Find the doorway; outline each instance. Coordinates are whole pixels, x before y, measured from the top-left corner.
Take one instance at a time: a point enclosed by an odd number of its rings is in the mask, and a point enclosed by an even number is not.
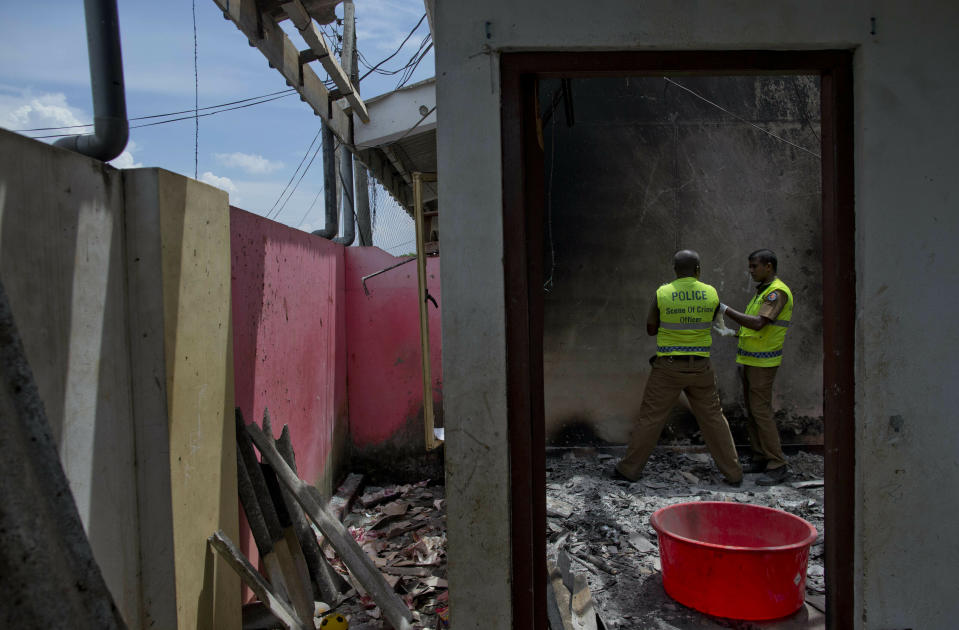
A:
[[[695,53],[518,53],[502,55],[505,277],[507,290],[508,397],[510,436],[514,627],[545,628],[545,454],[543,352],[544,312],[543,285],[550,280],[550,253],[543,244],[548,242],[549,219],[545,202],[548,185],[541,132],[536,122],[538,82],[553,79],[612,77],[659,77],[735,75],[806,74],[818,77],[821,84],[822,279],[823,415],[825,434],[826,530],[827,624],[833,628],[851,627],[853,584],[853,400],[854,252],[853,248],[851,54],[841,51],[801,53],[757,52]]]

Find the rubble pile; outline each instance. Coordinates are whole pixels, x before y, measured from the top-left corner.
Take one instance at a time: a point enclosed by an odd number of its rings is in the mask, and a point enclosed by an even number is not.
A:
[[[446,551],[446,516],[444,487],[422,481],[415,484],[384,487],[368,487],[354,502],[344,521],[354,539],[369,556],[413,613],[413,628],[444,628],[448,618],[448,605]],[[363,593],[344,601],[337,609],[350,618],[350,628],[354,630],[388,628],[372,598]],[[346,567],[330,552],[328,557],[336,570],[343,575],[348,575]]]
[[[803,451],[789,458],[790,476],[783,485],[766,487],[754,484],[759,474],[746,475],[740,487],[727,486],[707,453],[654,451],[638,483],[614,480],[610,476],[616,457],[590,448],[553,452],[547,459],[547,523],[550,545],[564,549],[573,560],[573,569],[585,572],[596,610],[606,628],[674,628],[678,630],[717,628],[818,628],[825,591],[823,565],[823,457]],[[764,624],[739,622],[709,617],[672,601],[663,590],[656,532],[650,525],[650,514],[667,505],[691,501],[733,501],[777,508],[801,517],[812,523],[820,534],[811,549],[807,574],[807,607],[792,618]]]
[[[740,487],[725,486],[709,455],[687,447],[671,450],[667,447],[655,450],[639,482],[632,483],[610,478],[616,456],[595,448],[551,449],[547,455],[547,523],[550,554],[562,550],[569,556],[571,573],[584,575],[602,628],[686,630],[824,627],[823,514],[823,457],[803,451],[789,457],[790,477],[782,486],[763,487],[754,484],[760,474],[748,474]],[[650,525],[650,515],[659,508],[676,503],[701,500],[742,502],[781,509],[810,521],[821,534],[811,548],[807,576],[807,607],[788,619],[771,622],[744,622],[710,617],[676,603],[663,591],[656,533]],[[364,488],[342,520],[355,540],[413,612],[413,628],[448,628],[445,495],[443,486],[424,481],[415,484]],[[356,587],[335,609],[348,617],[353,630],[380,630],[390,627],[372,599]],[[349,571],[329,549],[325,552],[333,567],[349,580]]]

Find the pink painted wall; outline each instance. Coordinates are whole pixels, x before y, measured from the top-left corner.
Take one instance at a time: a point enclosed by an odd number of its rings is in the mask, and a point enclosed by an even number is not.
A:
[[[328,456],[333,446],[336,420],[346,421],[346,376],[343,372],[346,354],[344,283],[344,248],[321,238],[293,229],[233,207],[231,213],[233,272],[233,300],[236,400],[247,421],[262,419],[264,408],[269,408],[276,435],[284,424],[289,424],[300,477],[315,484],[325,475]]]
[[[368,280],[369,296],[364,293],[360,278],[402,260],[375,248],[351,248],[346,251],[346,299],[348,318],[347,333],[350,431],[354,453],[388,444],[400,450],[423,450],[421,355],[417,290],[417,267],[414,261]],[[442,378],[441,353],[441,311],[428,303],[433,399],[440,411]],[[442,307],[438,258],[429,258],[427,266],[427,284],[429,292]]]
[[[235,399],[247,422],[261,423],[265,407],[269,409],[276,436],[285,424],[289,424],[300,477],[329,492],[336,466],[336,455],[346,450],[345,435],[347,427],[345,304],[344,293],[344,247],[236,208],[231,208],[232,299],[234,343]],[[255,564],[258,558],[241,509],[241,548]]]
[[[370,296],[364,294],[360,278],[401,260],[375,248],[345,247],[231,207],[232,301],[236,403],[247,421],[261,423],[264,409],[268,407],[276,436],[284,424],[289,424],[300,477],[331,494],[340,475],[352,470],[351,461],[364,470],[363,457],[393,466],[408,456],[415,461],[425,453],[422,414],[422,389],[416,267],[415,261],[369,280]],[[439,309],[429,306],[434,402],[441,422],[441,326]],[[438,258],[427,261],[429,292],[441,303]],[[241,509],[241,548],[255,565],[259,560]],[[433,452],[432,465],[442,465],[438,452]]]

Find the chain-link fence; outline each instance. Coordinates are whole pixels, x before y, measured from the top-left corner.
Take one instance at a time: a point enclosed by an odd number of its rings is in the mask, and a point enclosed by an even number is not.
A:
[[[374,178],[369,177],[369,192],[373,245],[378,247],[395,256],[402,256],[408,254],[415,254],[416,249],[415,236],[415,224],[413,219],[406,211]]]

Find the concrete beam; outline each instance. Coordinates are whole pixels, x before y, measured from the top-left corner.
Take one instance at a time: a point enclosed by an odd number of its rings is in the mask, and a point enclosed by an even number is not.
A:
[[[435,79],[430,79],[369,100],[366,104],[370,114],[370,122],[366,125],[355,125],[355,143],[358,149],[379,147],[412,135],[422,133],[436,128],[436,110]]]
[[[266,58],[270,66],[280,71],[289,86],[297,90],[302,100],[308,103],[316,115],[325,121],[340,141],[348,146],[353,144],[349,122],[341,108],[331,108],[329,91],[308,64],[302,64],[298,49],[270,15],[260,13],[254,0],[214,0],[226,19],[230,19],[247,38],[251,46],[256,46]]]
[[[324,37],[314,23],[303,4],[298,0],[291,0],[282,4],[282,8],[294,24],[318,60],[333,80],[342,95],[349,103],[352,110],[362,122],[367,123],[371,120],[365,104],[359,96],[359,89],[353,84],[348,75],[334,57]]]

